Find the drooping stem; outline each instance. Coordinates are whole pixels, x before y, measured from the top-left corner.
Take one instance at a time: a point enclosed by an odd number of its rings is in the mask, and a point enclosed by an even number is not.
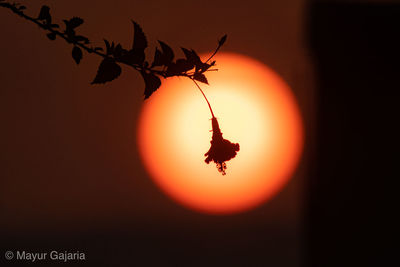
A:
[[[192,80],[195,84],[202,94],[208,105],[213,119],[214,118],[215,118],[212,108],[206,96],[201,88],[198,84],[193,78]]]

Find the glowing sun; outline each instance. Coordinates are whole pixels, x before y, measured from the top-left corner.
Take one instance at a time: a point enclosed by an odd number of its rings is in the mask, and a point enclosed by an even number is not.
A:
[[[258,61],[238,54],[222,53],[215,56],[219,71],[206,73],[210,85],[200,84],[209,101],[218,120],[224,138],[240,145],[240,150],[235,158],[227,162],[226,175],[222,176],[214,163],[206,164],[204,154],[209,150],[211,137],[211,116],[208,106],[200,92],[191,80],[184,78],[168,78],[158,90],[143,104],[138,125],[137,139],[140,155],[144,165],[150,176],[161,189],[175,201],[191,209],[201,212],[219,214],[233,213],[251,209],[273,197],[285,185],[292,175],[299,161],[303,145],[303,128],[301,116],[295,98],[287,84],[273,71]]]

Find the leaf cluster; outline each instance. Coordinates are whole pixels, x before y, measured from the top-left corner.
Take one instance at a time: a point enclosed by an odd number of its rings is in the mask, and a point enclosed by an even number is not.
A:
[[[120,64],[131,67],[138,71],[141,75],[145,83],[144,98],[147,99],[161,86],[161,78],[165,78],[177,76],[187,77],[193,80],[208,84],[208,82],[205,72],[217,69],[212,69],[216,62],[211,60],[226,40],[226,35],[221,38],[215,51],[206,61],[202,61],[197,52],[193,49],[181,48],[184,56],[177,58],[173,50],[169,45],[162,41],[158,41],[159,45],[155,50],[154,55],[151,60],[147,59],[145,51],[148,46],[147,38],[140,25],[136,22],[132,20],[133,28],[133,41],[131,47],[124,47],[120,43],[104,39],[104,47],[92,46],[90,40],[85,36],[78,34],[77,30],[85,21],[81,18],[76,16],[69,19],[64,19],[62,26],[53,22],[49,6],[44,5],[42,6],[37,17],[30,17],[24,13],[26,7],[16,3],[10,3],[0,0],[0,6],[8,8],[18,15],[33,22],[43,29],[47,31],[47,37],[51,40],[56,40],[58,37],[73,45],[71,55],[76,64],[80,63],[83,57],[84,53],[93,53],[103,58],[99,66],[95,77],[91,84],[101,84],[112,81],[119,77],[122,71]]]

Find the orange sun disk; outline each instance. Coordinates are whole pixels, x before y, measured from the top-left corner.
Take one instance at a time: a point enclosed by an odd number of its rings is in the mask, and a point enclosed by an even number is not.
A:
[[[301,156],[304,135],[301,116],[295,98],[287,84],[273,71],[258,61],[241,55],[229,53],[221,53],[215,57],[219,71],[206,73],[210,85],[200,84],[209,101],[218,120],[224,138],[240,145],[240,150],[235,158],[227,162],[227,174],[223,177],[213,163],[206,164],[204,155],[210,147],[211,133],[211,114],[203,97],[193,82],[186,78],[168,78],[158,90],[143,104],[137,128],[137,140],[141,159],[151,178],[172,199],[190,209],[206,213],[219,214],[235,213],[253,208],[272,198],[288,181],[295,170]]]

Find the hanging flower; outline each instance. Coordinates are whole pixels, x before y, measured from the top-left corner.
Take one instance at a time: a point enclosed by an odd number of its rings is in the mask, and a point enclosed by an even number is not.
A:
[[[205,161],[207,164],[211,161],[215,162],[217,166],[218,171],[225,175],[226,173],[225,171],[227,167],[225,162],[235,157],[240,148],[238,143],[231,143],[228,139],[223,139],[221,129],[220,131],[219,125],[217,120],[214,116],[212,119],[212,129],[213,133],[211,142],[211,146],[207,153],[205,153],[206,158]]]

